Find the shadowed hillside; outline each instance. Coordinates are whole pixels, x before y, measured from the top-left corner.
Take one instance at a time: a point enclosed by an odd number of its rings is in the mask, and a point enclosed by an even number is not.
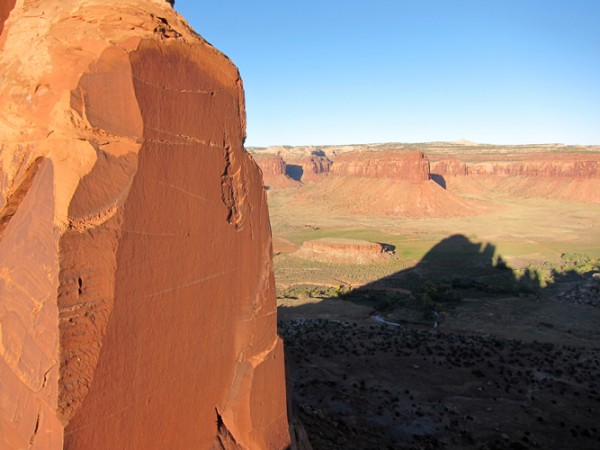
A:
[[[412,268],[403,270],[343,294],[297,306],[279,307],[280,331],[286,343],[289,379],[292,384],[297,412],[306,426],[314,448],[468,449],[596,449],[600,444],[600,434],[594,412],[600,407],[600,364],[598,356],[600,310],[588,302],[571,302],[564,294],[599,281],[583,271],[589,263],[566,254],[563,263],[543,273],[542,268],[529,267],[519,271],[510,269],[492,244],[477,243],[460,234],[441,240]]]

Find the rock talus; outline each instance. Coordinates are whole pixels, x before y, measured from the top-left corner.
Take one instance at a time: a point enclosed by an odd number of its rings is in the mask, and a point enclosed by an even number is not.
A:
[[[166,1],[125,0],[117,3],[100,0],[52,0],[33,2],[18,0],[13,10],[2,3],[0,49],[0,414],[0,448],[5,449],[279,449],[290,445],[287,414],[282,343],[277,335],[269,219],[259,169],[243,148],[245,118],[242,83],[235,65],[191,30]]]

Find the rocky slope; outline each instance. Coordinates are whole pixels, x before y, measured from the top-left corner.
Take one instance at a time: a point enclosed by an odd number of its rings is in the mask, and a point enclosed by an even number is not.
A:
[[[457,196],[468,195],[505,194],[523,197],[559,199],[590,203],[600,203],[600,147],[568,146],[557,144],[517,146],[498,146],[470,143],[425,143],[421,144],[380,144],[314,147],[285,147],[253,149],[254,155],[263,155],[276,150],[283,158],[287,165],[296,164],[301,175],[308,180],[312,173],[325,173],[330,176],[313,176],[309,180],[322,182],[317,193],[305,192],[313,200],[326,201],[329,194],[336,198],[331,200],[333,207],[346,202],[352,211],[397,216],[449,216],[471,214],[482,210],[481,205]],[[331,162],[326,168],[296,161],[308,161],[316,154]],[[352,203],[352,195],[364,199],[364,205]],[[432,186],[427,186],[428,179],[442,187],[445,193]],[[378,196],[389,197],[385,204]],[[364,196],[375,196],[370,199]]]
[[[330,210],[366,216],[370,215],[400,217],[443,217],[467,215],[478,212],[481,208],[472,201],[463,199],[444,189],[430,179],[428,158],[421,152],[387,152],[351,152],[342,154],[336,157],[332,165],[329,177],[319,183],[314,189],[306,191],[304,195],[308,200],[326,205]]]
[[[245,121],[242,84],[234,64],[194,33],[166,2],[157,0],[49,0],[42,2],[18,2],[5,24],[1,35],[0,130],[0,448],[61,449],[286,448],[289,444],[282,344],[276,333],[276,313],[268,213],[258,168],[243,148]]]

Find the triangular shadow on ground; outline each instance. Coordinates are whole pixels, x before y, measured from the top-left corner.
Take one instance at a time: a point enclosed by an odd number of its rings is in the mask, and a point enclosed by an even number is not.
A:
[[[538,300],[557,283],[566,281],[575,284],[591,278],[591,274],[583,275],[572,269],[564,270],[560,267],[539,268],[531,266],[520,270],[513,270],[499,254],[494,244],[473,241],[461,234],[456,234],[442,240],[428,251],[420,261],[414,266],[358,287],[341,286],[329,299],[325,296],[321,296],[321,301],[297,306],[309,316],[318,314],[319,310],[331,310],[331,301],[340,299],[361,305],[366,305],[383,312],[393,309],[397,302],[411,300],[416,306],[433,313],[456,306],[464,297],[486,297],[527,296]],[[290,307],[280,306],[280,311]],[[386,246],[390,250],[394,246]]]

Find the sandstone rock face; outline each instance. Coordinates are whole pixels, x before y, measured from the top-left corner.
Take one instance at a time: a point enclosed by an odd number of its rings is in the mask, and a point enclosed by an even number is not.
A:
[[[254,159],[261,169],[263,176],[263,180],[265,187],[272,188],[282,188],[298,186],[300,183],[286,175],[286,164],[282,157],[278,156],[258,156]]]
[[[447,157],[431,161],[432,177],[443,177],[446,187],[451,190],[473,193],[484,191],[506,192],[525,197],[537,197],[565,199],[586,202],[600,202],[600,153],[567,153],[561,154],[537,153],[535,154],[510,154],[478,155],[474,157]]]
[[[336,157],[331,167],[329,176],[322,180],[316,188],[306,192],[307,201],[325,205],[330,211],[348,212],[352,214],[399,217],[447,217],[473,214],[480,210],[479,206],[470,200],[462,199],[444,189],[430,179],[429,160],[421,151],[382,151],[380,152],[354,152],[344,153]]]
[[[237,70],[226,57],[205,42],[163,1],[50,0],[39,2],[18,1],[2,31],[0,62],[0,220],[0,449],[89,449],[286,448],[289,444],[282,345],[276,333],[276,312],[268,215],[259,169],[243,148],[245,122],[242,84]]]
[[[325,156],[316,155],[312,155],[309,157],[301,160],[302,172],[302,182],[318,181],[329,174],[332,166],[332,161]]]
[[[377,179],[386,178],[408,181],[425,181],[429,180],[429,161],[422,152],[399,152],[388,151],[384,152],[356,152],[343,154],[337,157],[331,169],[332,176],[356,177],[375,178]]]
[[[467,163],[456,158],[451,157],[438,160],[432,160],[430,163],[430,170],[432,174],[434,174],[446,177],[449,176],[466,176],[468,173],[467,167]]]
[[[436,161],[431,163],[431,172],[443,175],[457,176],[480,175],[507,176],[534,176],[546,178],[562,177],[581,178],[600,178],[600,155],[594,154],[561,154],[557,155],[549,154],[536,154],[534,155],[506,155],[482,156],[476,161],[461,161],[455,158]]]
[[[301,248],[294,253],[294,255],[302,258],[315,260],[323,262],[336,263],[366,264],[385,261],[389,258],[392,254],[388,247],[382,244],[361,240],[346,239],[338,238],[323,238],[304,242]]]
[[[12,9],[14,8],[16,0],[3,0],[3,1],[0,5],[0,33],[2,33],[4,25],[4,23],[8,17]]]

